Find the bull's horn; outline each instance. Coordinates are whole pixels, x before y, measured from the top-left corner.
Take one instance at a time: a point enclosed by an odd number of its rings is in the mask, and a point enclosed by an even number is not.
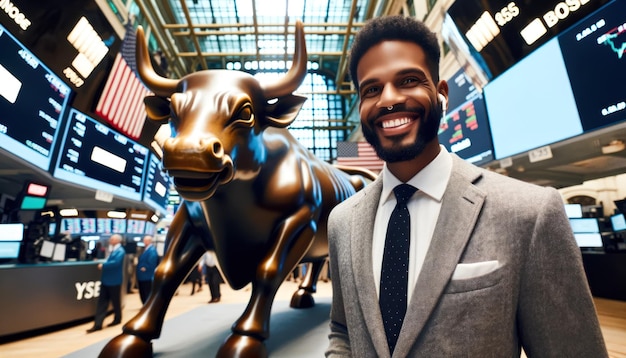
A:
[[[281,97],[293,93],[299,86],[304,79],[307,73],[307,53],[302,21],[296,21],[295,42],[295,51],[292,65],[286,75],[282,77],[276,82],[265,85],[263,87],[265,98],[269,99]]]
[[[145,85],[158,96],[167,97],[174,93],[178,82],[177,80],[165,78],[157,74],[152,66],[144,33],[142,26],[137,27],[136,46],[136,55],[137,69],[139,76]]]

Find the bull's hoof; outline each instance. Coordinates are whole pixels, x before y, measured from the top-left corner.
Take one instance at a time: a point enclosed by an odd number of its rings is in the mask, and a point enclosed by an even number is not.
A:
[[[293,308],[310,308],[315,306],[315,301],[313,295],[309,292],[304,289],[300,289],[294,293],[291,300],[290,307]]]
[[[226,340],[222,345],[216,355],[217,358],[267,358],[268,356],[266,348],[262,341],[249,336],[245,336],[233,333]]]
[[[109,341],[100,353],[98,357],[105,358],[122,358],[126,357],[131,358],[151,358],[153,355],[152,344],[136,336],[121,334]]]

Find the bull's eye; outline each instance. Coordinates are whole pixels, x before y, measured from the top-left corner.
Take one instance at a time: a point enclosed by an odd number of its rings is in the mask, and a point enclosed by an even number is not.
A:
[[[237,113],[233,117],[233,124],[238,125],[240,125],[251,126],[254,120],[254,116],[251,105],[247,104],[243,106],[242,106]]]

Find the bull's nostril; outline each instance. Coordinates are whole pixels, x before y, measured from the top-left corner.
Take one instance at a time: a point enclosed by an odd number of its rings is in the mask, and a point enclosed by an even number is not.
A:
[[[213,152],[214,154],[219,156],[223,154],[223,152],[222,154],[223,149],[221,145],[222,144],[218,142],[214,142],[213,145]]]

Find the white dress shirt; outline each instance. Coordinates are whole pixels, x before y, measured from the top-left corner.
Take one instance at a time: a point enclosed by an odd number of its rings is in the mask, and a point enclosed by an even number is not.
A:
[[[441,150],[436,158],[406,183],[415,186],[419,190],[412,196],[407,205],[411,217],[409,263],[408,288],[407,302],[410,302],[418,276],[424,262],[441,208],[442,198],[450,178],[452,167],[452,159],[445,147],[441,146]],[[377,297],[380,292],[380,280],[387,226],[396,203],[393,188],[403,183],[390,173],[385,164],[382,173],[383,188],[375,220],[372,250],[373,268]]]

